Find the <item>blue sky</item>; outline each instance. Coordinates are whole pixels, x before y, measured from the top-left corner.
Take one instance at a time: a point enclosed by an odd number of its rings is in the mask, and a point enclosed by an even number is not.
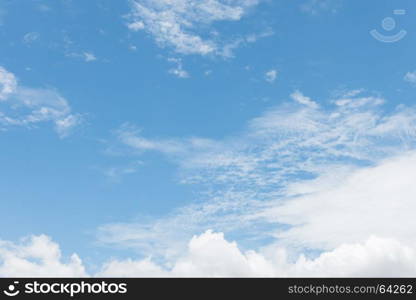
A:
[[[416,4],[412,1],[297,0],[293,1],[243,0],[215,0],[202,2],[193,0],[96,0],[90,1],[0,0],[0,11],[0,197],[4,208],[0,212],[0,275],[21,274],[61,274],[72,276],[101,274],[127,276],[172,275],[323,275],[321,252],[344,256],[346,246],[370,251],[390,247],[401,260],[404,247],[414,252],[411,228],[414,221],[405,211],[413,207],[414,189],[410,179],[413,175],[416,112],[413,107],[416,84],[415,46]],[[283,248],[291,264],[303,253],[316,267],[316,274],[306,267],[297,273],[292,269],[269,264],[261,270],[224,268],[207,270],[196,263],[200,248],[204,251],[235,254],[251,266],[252,252],[268,262]],[[46,257],[38,264],[30,260],[40,256],[26,249],[58,244],[62,255],[52,254],[64,271],[51,270]],[[335,274],[365,274],[382,275],[381,258],[365,269],[346,270],[334,265]],[[406,30],[404,38],[392,43],[376,40],[369,32],[374,29],[389,37]],[[28,263],[21,270],[18,265],[9,267],[5,252]],[[394,18],[396,27],[385,30],[380,22],[387,17]],[[395,274],[414,274],[416,267],[409,269],[397,269]],[[83,263],[67,261],[72,253],[77,253]],[[401,220],[385,227],[390,217]],[[137,271],[127,274],[120,271],[130,269]]]

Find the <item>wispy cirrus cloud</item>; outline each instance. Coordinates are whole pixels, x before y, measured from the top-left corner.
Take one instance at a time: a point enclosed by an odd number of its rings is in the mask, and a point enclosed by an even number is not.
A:
[[[4,3],[0,4],[0,25],[1,27],[4,23],[5,16],[7,15],[7,11],[4,4],[2,4]]]
[[[290,95],[293,101],[271,108],[260,116],[250,121],[244,134],[222,140],[215,140],[195,138],[167,139],[146,139],[140,131],[130,126],[120,128],[117,134],[120,143],[139,153],[147,151],[159,152],[178,164],[181,172],[181,183],[196,184],[204,189],[199,200],[173,211],[170,215],[143,222],[125,222],[103,225],[99,231],[99,238],[102,242],[136,248],[141,252],[169,256],[182,252],[190,236],[209,228],[239,237],[240,241],[257,241],[261,243],[270,239],[288,247],[324,250],[330,250],[341,245],[344,240],[351,243],[363,242],[372,235],[388,238],[400,228],[414,228],[413,219],[406,211],[412,211],[411,199],[416,192],[409,180],[397,181],[393,184],[395,176],[402,174],[408,178],[414,178],[415,162],[412,150],[416,142],[416,113],[414,108],[400,105],[392,113],[384,113],[383,106],[385,100],[377,95],[360,90],[344,92],[326,103],[317,102],[297,91]],[[399,241],[413,244],[410,233],[403,229]],[[361,229],[365,218],[375,224],[366,230]],[[394,216],[396,220],[394,226],[385,225],[385,219]]]
[[[136,173],[142,164],[142,162],[140,161],[134,161],[134,162],[124,165],[116,165],[105,167],[96,168],[104,175],[110,182],[117,183],[121,181],[124,176],[130,175]]]
[[[302,11],[311,15],[317,15],[321,13],[321,12],[325,12],[336,13],[339,9],[342,4],[342,0],[307,0],[305,1],[300,6],[300,7]]]
[[[130,0],[131,11],[128,16],[129,21],[128,28],[133,31],[143,30],[150,34],[155,40],[159,46],[172,48],[177,52],[183,54],[214,55],[221,55],[230,54],[226,48],[230,46],[218,39],[218,32],[210,30],[211,25],[217,22],[226,21],[238,21],[246,15],[250,9],[256,6],[260,2],[257,0],[213,0],[206,1],[184,0],[167,1],[159,0],[155,1],[145,0]]]
[[[2,67],[0,67],[0,99],[4,101],[5,100],[7,99],[10,94],[14,93],[17,89],[17,80],[14,74],[9,72],[5,69]]]
[[[86,62],[92,62],[97,60],[96,56],[91,52],[85,51],[83,52],[71,52],[64,54],[68,57],[77,58],[81,59]]]
[[[68,135],[74,127],[80,124],[82,117],[78,114],[73,114],[70,106],[67,100],[63,97],[54,89],[38,88],[33,88],[20,85],[15,75],[4,68],[0,66],[0,129],[4,130],[13,126],[19,126],[32,127],[45,122],[53,122],[56,131],[60,137],[64,137]]]

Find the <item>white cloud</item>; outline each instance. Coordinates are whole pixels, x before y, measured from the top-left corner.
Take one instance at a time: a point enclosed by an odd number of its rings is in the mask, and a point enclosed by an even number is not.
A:
[[[370,236],[375,234],[416,245],[413,229],[416,225],[413,215],[416,205],[413,200],[416,194],[416,188],[413,181],[416,175],[416,153],[412,152],[388,160],[375,167],[362,168],[342,176],[341,180],[332,185],[324,182],[330,178],[324,179],[320,182],[307,182],[305,186],[289,187],[293,195],[301,195],[267,211],[266,216],[292,226],[289,230],[277,233],[278,237],[290,243],[300,244],[319,249],[330,249],[345,243],[364,241]],[[312,192],[307,193],[312,185]],[[335,175],[336,171],[328,174]]]
[[[292,94],[293,101],[270,109],[251,121],[243,134],[222,140],[194,138],[148,139],[132,127],[123,127],[116,133],[120,142],[138,154],[144,151],[159,152],[179,165],[182,183],[195,184],[203,188],[199,201],[177,209],[167,216],[140,222],[123,222],[101,226],[98,237],[104,243],[135,248],[142,253],[165,257],[174,257],[183,251],[186,242],[192,235],[210,228],[229,234],[237,234],[240,241],[256,241],[261,244],[265,240],[273,238],[283,245],[329,250],[339,247],[343,242],[362,243],[372,235],[390,238],[396,231],[398,242],[413,245],[410,228],[415,226],[410,215],[412,198],[416,192],[409,182],[414,176],[412,169],[416,167],[410,152],[416,144],[416,113],[413,108],[400,105],[393,111],[387,114],[383,110],[384,99],[361,91],[347,92],[321,105],[298,91]],[[384,222],[394,217],[394,225]],[[408,180],[396,179],[403,174]],[[365,178],[374,178],[369,183]]]
[[[342,245],[313,257],[302,254],[294,256],[286,249],[273,244],[258,250],[242,250],[236,242],[227,241],[222,233],[216,233],[208,229],[205,233],[192,237],[188,243],[186,249],[179,257],[159,264],[150,258],[138,259],[131,258],[123,260],[112,259],[103,264],[97,273],[88,272],[77,254],[71,255],[69,259],[63,259],[59,245],[45,235],[28,237],[19,243],[0,241],[0,276],[5,277],[86,277],[90,276],[105,277],[406,277],[413,276],[416,272],[416,252],[414,248],[393,239],[371,237],[361,243],[351,243]]]
[[[407,246],[393,239],[371,237],[362,243],[358,243],[344,244],[330,251],[322,253],[317,259],[307,259],[300,257],[296,262],[290,274],[297,276],[341,277],[405,277],[412,276],[416,271],[416,264],[414,263],[415,253],[415,249]]]
[[[168,61],[175,64],[175,67],[170,69],[169,72],[169,73],[174,75],[178,77],[179,78],[189,78],[189,73],[183,68],[182,61],[181,59],[173,58],[169,58]]]
[[[209,139],[197,138],[173,139],[150,139],[146,138],[141,135],[141,129],[129,123],[124,123],[119,129],[115,130],[116,137],[122,144],[140,152],[151,151],[155,151],[163,153],[167,155],[184,157],[191,152],[209,148],[214,148],[218,145],[213,141]]]
[[[206,276],[210,277],[221,276],[233,277],[252,276],[273,276],[273,268],[262,256],[253,251],[242,253],[238,247],[237,242],[230,242],[226,241],[222,233],[215,233],[208,231],[199,236],[195,236],[189,241],[187,255],[179,259],[175,264],[172,270],[172,275],[179,276]]]
[[[156,264],[149,259],[139,260],[128,260],[120,261],[114,260],[104,266],[103,270],[97,275],[102,276],[138,277],[142,276],[165,277],[169,276],[180,277],[390,277],[413,276],[416,272],[416,250],[391,239],[371,237],[362,243],[344,244],[330,251],[324,252],[313,258],[309,258],[303,254],[291,259],[291,254],[285,249],[272,245],[259,251],[250,250],[242,252],[235,242],[228,242],[221,233],[215,233],[208,231],[203,234],[193,237],[188,244],[186,254],[176,260],[167,263],[171,268]]]
[[[50,122],[54,123],[56,131],[61,137],[65,137],[77,125],[81,122],[81,117],[77,114],[73,114],[67,100],[61,96],[58,92],[52,89],[31,88],[19,85],[15,75],[0,66],[0,124],[3,130],[11,126],[23,126],[30,127],[43,122]]]
[[[270,83],[273,83],[276,79],[278,74],[277,70],[271,70],[267,72],[266,71],[265,77],[266,81]]]
[[[93,53],[89,52],[84,52],[83,55],[86,62],[89,62],[97,60],[97,59]]]
[[[254,33],[246,35],[246,36],[234,38],[234,39],[223,44],[216,54],[225,58],[233,58],[234,56],[234,50],[243,45],[256,42],[258,39],[271,36],[275,33],[270,29],[266,29],[268,30],[258,33]]]
[[[153,36],[157,43],[163,47],[172,47],[176,52],[184,54],[191,54],[208,55],[206,54],[221,55],[223,51],[216,38],[210,37],[209,31],[204,34],[200,33],[201,29],[205,28],[213,23],[220,21],[238,21],[247,13],[250,8],[258,4],[258,0],[211,0],[207,1],[181,0],[168,1],[160,0],[153,1],[147,0],[131,0],[131,11],[128,17],[129,21],[128,25],[129,29],[133,31],[144,30]]]
[[[4,68],[0,66],[0,100],[6,100],[8,96],[16,91],[17,87],[17,80],[15,76]]]
[[[75,127],[81,124],[82,120],[80,115],[79,115],[70,114],[63,118],[58,118],[55,122],[55,129],[58,134],[60,137],[64,137],[68,136]]]
[[[169,272],[165,270],[160,266],[155,263],[149,259],[138,260],[128,259],[121,261],[117,260],[113,260],[104,264],[103,269],[96,275],[99,277],[116,277],[120,278],[127,277],[169,277]]]
[[[39,4],[37,7],[38,10],[44,13],[51,12],[52,10],[53,9],[49,6],[45,4]]]
[[[88,62],[92,62],[97,60],[97,58],[94,54],[94,53],[88,51],[78,52],[69,52],[67,51],[65,55],[68,57],[74,58],[81,59],[88,63]]]
[[[70,36],[65,33],[63,35],[63,44],[64,54],[66,57],[78,59],[82,60],[88,63],[88,62],[92,62],[97,60],[97,58],[95,54],[91,51],[86,51],[88,50],[83,49],[75,42],[73,40]],[[102,29],[99,29],[99,31],[102,35]]]
[[[310,98],[306,96],[305,96],[299,91],[295,91],[295,92],[291,94],[291,98],[295,101],[299,103],[314,109],[318,108],[318,104]]]
[[[410,72],[406,73],[405,77],[404,75],[404,80],[411,83],[415,84],[416,82],[416,71],[414,72]]]
[[[130,165],[118,166],[113,166],[106,168],[100,168],[103,173],[110,181],[115,182],[120,182],[123,176],[136,173],[138,170],[139,166],[141,166],[143,162],[139,161],[135,161],[135,162],[128,164]]]
[[[81,260],[76,254],[73,254],[67,262],[62,262],[60,247],[48,237],[44,235],[30,237],[17,244],[10,242],[0,240],[0,277],[81,277],[86,276],[86,272]]]

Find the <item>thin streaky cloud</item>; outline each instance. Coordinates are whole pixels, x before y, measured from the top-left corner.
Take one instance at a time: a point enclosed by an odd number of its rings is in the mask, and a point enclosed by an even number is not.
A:
[[[229,234],[239,234],[244,239],[265,239],[273,237],[282,243],[320,249],[339,246],[342,239],[331,238],[339,228],[334,225],[326,227],[332,233],[320,235],[323,231],[309,229],[320,224],[319,218],[313,219],[314,211],[306,211],[301,215],[295,214],[297,203],[311,199],[311,209],[316,207],[312,203],[325,202],[326,207],[331,207],[330,199],[361,201],[361,197],[378,197],[375,187],[373,195],[352,193],[356,178],[368,173],[377,178],[384,172],[383,162],[411,150],[416,141],[416,119],[413,108],[400,107],[393,113],[383,113],[382,107],[385,100],[377,96],[352,93],[344,93],[355,96],[351,98],[343,97],[329,101],[329,106],[319,106],[310,98],[298,91],[292,94],[293,102],[270,109],[261,116],[250,121],[246,133],[242,136],[219,141],[193,138],[161,140],[146,138],[130,127],[124,127],[118,131],[120,142],[139,151],[157,151],[177,163],[181,171],[181,183],[205,185],[205,192],[201,195],[202,201],[174,210],[170,216],[143,223],[125,222],[103,225],[99,232],[99,239],[105,243],[135,248],[147,253],[150,244],[153,249],[160,249],[159,254],[179,252],[185,246],[178,241],[186,241],[191,235],[210,228]],[[344,237],[350,242],[363,242],[360,227],[356,226],[345,227],[343,223],[339,225],[351,238]],[[371,214],[375,222],[384,211],[392,212],[392,208],[387,209],[388,197],[380,198],[381,203],[373,208]],[[351,204],[349,212],[340,203],[339,213],[351,217],[346,221],[354,224],[354,218],[362,218],[359,211],[355,212]],[[374,225],[372,233],[384,236],[388,235],[387,227]],[[396,212],[406,207],[409,197],[404,197],[395,204]],[[408,226],[413,221],[408,216],[401,218],[398,226]],[[373,185],[384,186],[391,178],[387,176]],[[335,189],[340,185],[340,192],[332,197],[324,195]],[[303,220],[305,231],[297,228],[296,220]],[[403,157],[409,167],[413,165],[411,156]],[[411,195],[411,186],[405,185],[404,189]],[[330,221],[322,217],[322,227]],[[317,234],[310,237],[305,236],[309,231]],[[407,242],[408,235],[403,233],[403,241]],[[307,210],[308,206],[306,202],[302,207]],[[322,240],[317,240],[315,236],[322,236]],[[399,165],[396,169],[406,169]]]
[[[42,88],[32,88],[20,85],[15,75],[4,68],[0,66],[0,108],[0,129],[5,130],[15,126],[33,127],[41,123],[50,122],[54,124],[55,130],[61,138],[65,137],[77,126],[81,123],[82,119],[80,114],[73,113],[68,101],[55,90]]]
[[[130,30],[135,31],[143,30],[152,36],[160,47],[171,47],[177,52],[183,54],[214,55],[223,55],[224,51],[221,44],[216,37],[203,37],[198,33],[199,29],[220,21],[238,21],[246,15],[251,8],[256,6],[259,1],[255,0],[236,0],[228,1],[214,0],[210,1],[178,0],[168,2],[160,0],[155,1],[143,0],[130,0],[131,11],[127,17],[129,21],[127,25]]]

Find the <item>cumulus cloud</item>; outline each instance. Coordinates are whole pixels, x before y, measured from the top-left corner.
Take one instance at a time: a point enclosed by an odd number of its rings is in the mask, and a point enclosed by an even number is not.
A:
[[[43,13],[47,13],[52,11],[52,8],[49,6],[45,4],[40,3],[42,4],[37,5],[37,9],[41,12]]]
[[[393,239],[371,237],[361,243],[354,243],[344,244],[329,251],[323,252],[313,257],[303,254],[293,257],[287,249],[274,245],[257,250],[242,250],[237,243],[226,240],[223,233],[217,233],[209,230],[191,238],[184,253],[180,257],[159,264],[150,258],[139,259],[109,260],[101,266],[97,273],[87,272],[80,258],[75,253],[67,260],[62,258],[59,245],[46,236],[32,236],[19,243],[0,241],[0,276],[11,277],[86,277],[90,276],[107,277],[303,277],[390,277],[413,276],[416,272],[416,253],[415,249]]]
[[[44,122],[52,122],[59,136],[64,137],[69,134],[71,130],[81,122],[81,117],[77,114],[73,114],[67,100],[60,95],[56,90],[40,88],[32,88],[20,85],[15,75],[0,66],[0,128],[4,130],[12,126],[20,126],[31,127]]]
[[[48,237],[44,235],[32,236],[23,240],[19,243],[14,243],[0,240],[0,277],[82,277],[87,275],[81,260],[76,254],[72,255],[67,262],[62,261],[61,253],[59,245],[54,242]]]
[[[238,21],[246,14],[250,8],[258,4],[258,0],[233,0],[229,1],[219,0],[200,1],[190,0],[177,0],[171,1],[155,0],[131,0],[131,11],[128,17],[129,21],[128,28],[133,31],[143,30],[152,35],[158,44],[163,47],[172,47],[176,52],[184,54],[191,54],[208,55],[206,54],[221,55],[224,53],[222,47],[219,43],[217,38],[210,33],[208,29],[204,34],[200,32],[207,28],[213,23],[220,21]]]
[[[123,277],[150,276],[155,277],[164,276],[187,277],[191,276],[198,277],[376,277],[413,276],[416,271],[416,250],[392,239],[371,237],[362,243],[344,244],[330,251],[324,252],[315,257],[308,257],[303,254],[291,259],[291,255],[286,249],[273,245],[259,251],[250,250],[242,251],[235,242],[230,242],[225,239],[223,234],[208,231],[203,234],[193,237],[188,244],[186,254],[174,261],[169,263],[170,268],[155,263],[148,259],[134,261],[130,259],[122,261],[113,260],[105,265],[98,276],[119,276]]]

